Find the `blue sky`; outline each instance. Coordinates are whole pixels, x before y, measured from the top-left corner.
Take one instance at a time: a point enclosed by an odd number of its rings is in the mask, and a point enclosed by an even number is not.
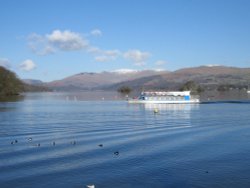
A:
[[[0,0],[0,64],[7,67],[17,73],[20,78],[29,78],[47,81],[59,79],[82,72],[93,72],[110,71],[122,69],[131,69],[136,70],[155,69],[176,70],[181,68],[205,65],[220,65],[242,67],[250,67],[250,0],[244,0],[21,0]]]

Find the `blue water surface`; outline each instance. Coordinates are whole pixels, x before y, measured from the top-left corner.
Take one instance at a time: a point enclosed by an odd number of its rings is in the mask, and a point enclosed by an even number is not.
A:
[[[85,187],[92,184],[97,188],[121,188],[140,187],[144,188],[179,187],[250,187],[250,103],[220,103],[187,105],[143,105],[129,104],[121,100],[107,100],[103,97],[98,100],[87,100],[62,94],[32,94],[25,97],[22,101],[14,102],[0,102],[0,187],[36,188],[53,187]],[[158,113],[154,113],[154,108],[158,108]]]

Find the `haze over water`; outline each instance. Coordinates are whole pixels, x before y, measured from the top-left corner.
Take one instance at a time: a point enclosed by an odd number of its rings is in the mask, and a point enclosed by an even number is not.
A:
[[[0,187],[84,187],[92,183],[98,188],[122,187],[126,188],[135,187],[250,187],[250,182],[250,115],[250,103],[225,103],[186,105],[129,105],[114,94],[109,93],[100,97],[92,95],[88,100],[82,96],[75,96],[63,93],[45,93],[41,94],[28,94],[23,100],[16,102],[0,102]],[[158,108],[160,113],[154,114],[154,108]]]

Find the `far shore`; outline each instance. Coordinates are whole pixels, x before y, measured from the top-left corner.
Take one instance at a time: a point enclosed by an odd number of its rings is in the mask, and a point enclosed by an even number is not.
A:
[[[128,94],[122,94],[116,91],[106,91],[100,90],[92,91],[88,91],[84,90],[86,91],[59,91],[37,92],[28,92],[20,93],[20,95],[8,96],[0,97],[0,101],[14,101],[23,100],[26,98],[31,98],[38,99],[42,97],[43,98],[50,98],[70,100],[80,100],[78,101],[85,100],[116,100],[114,101],[121,100],[126,100],[127,97],[134,98],[132,97],[137,97],[140,93],[140,91],[134,91]],[[229,91],[205,91],[198,94],[200,98],[201,101],[212,101],[233,100],[250,100],[250,94],[248,94],[246,90],[231,90]]]

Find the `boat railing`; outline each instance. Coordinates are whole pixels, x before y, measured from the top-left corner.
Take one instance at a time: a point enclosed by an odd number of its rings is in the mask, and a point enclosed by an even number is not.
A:
[[[191,95],[190,98],[193,99],[200,99],[200,96],[198,95]]]

